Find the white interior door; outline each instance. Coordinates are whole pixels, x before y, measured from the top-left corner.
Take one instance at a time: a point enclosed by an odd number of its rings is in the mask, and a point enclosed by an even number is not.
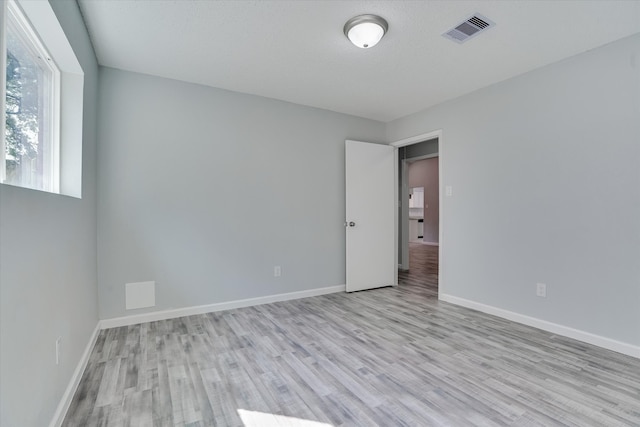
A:
[[[397,273],[395,221],[397,212],[396,203],[396,192],[394,176],[397,153],[393,146],[346,140],[346,291],[350,292],[387,286],[397,285]]]

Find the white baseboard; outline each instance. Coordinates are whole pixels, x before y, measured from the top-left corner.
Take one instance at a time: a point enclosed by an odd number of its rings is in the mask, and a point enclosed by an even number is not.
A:
[[[574,339],[636,358],[640,358],[640,346],[633,345],[572,328],[506,310],[450,295],[439,293],[440,300],[496,316],[553,333]]]
[[[252,306],[276,302],[303,298],[346,291],[345,285],[333,286],[308,290],[260,297],[198,306],[194,306],[168,310],[150,312],[141,314],[101,320],[100,325],[101,329],[105,329],[126,326],[148,322],[201,314],[232,309]]]
[[[96,342],[100,329],[100,322],[98,322],[80,359],[62,398],[50,423],[50,427],[57,427],[61,426],[64,419],[79,385],[81,379],[84,372],[90,356]]]
[[[418,240],[409,241],[409,243],[418,243],[430,246],[439,246],[439,242],[428,242],[420,239]]]

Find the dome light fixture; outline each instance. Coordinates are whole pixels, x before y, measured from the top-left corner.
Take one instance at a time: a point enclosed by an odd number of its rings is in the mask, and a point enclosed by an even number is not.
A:
[[[351,42],[356,46],[360,48],[370,48],[376,45],[382,38],[388,30],[388,24],[386,20],[376,15],[367,14],[354,17],[348,20],[344,27],[344,33]]]

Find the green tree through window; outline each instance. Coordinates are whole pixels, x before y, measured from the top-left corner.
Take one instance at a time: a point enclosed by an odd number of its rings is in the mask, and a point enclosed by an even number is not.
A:
[[[5,142],[7,174],[9,182],[21,163],[27,161],[31,161],[37,158],[39,141],[38,140],[38,102],[22,102],[26,98],[37,98],[37,93],[33,93],[35,87],[37,90],[37,76],[34,76],[33,67],[23,67],[15,56],[8,50],[7,55],[6,84],[6,113]]]

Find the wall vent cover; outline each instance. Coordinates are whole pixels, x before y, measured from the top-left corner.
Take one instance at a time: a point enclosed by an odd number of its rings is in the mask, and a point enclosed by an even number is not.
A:
[[[495,23],[487,18],[479,14],[474,14],[469,18],[450,30],[444,33],[443,37],[447,38],[457,43],[461,44],[476,36],[485,30],[494,26],[495,26]]]

